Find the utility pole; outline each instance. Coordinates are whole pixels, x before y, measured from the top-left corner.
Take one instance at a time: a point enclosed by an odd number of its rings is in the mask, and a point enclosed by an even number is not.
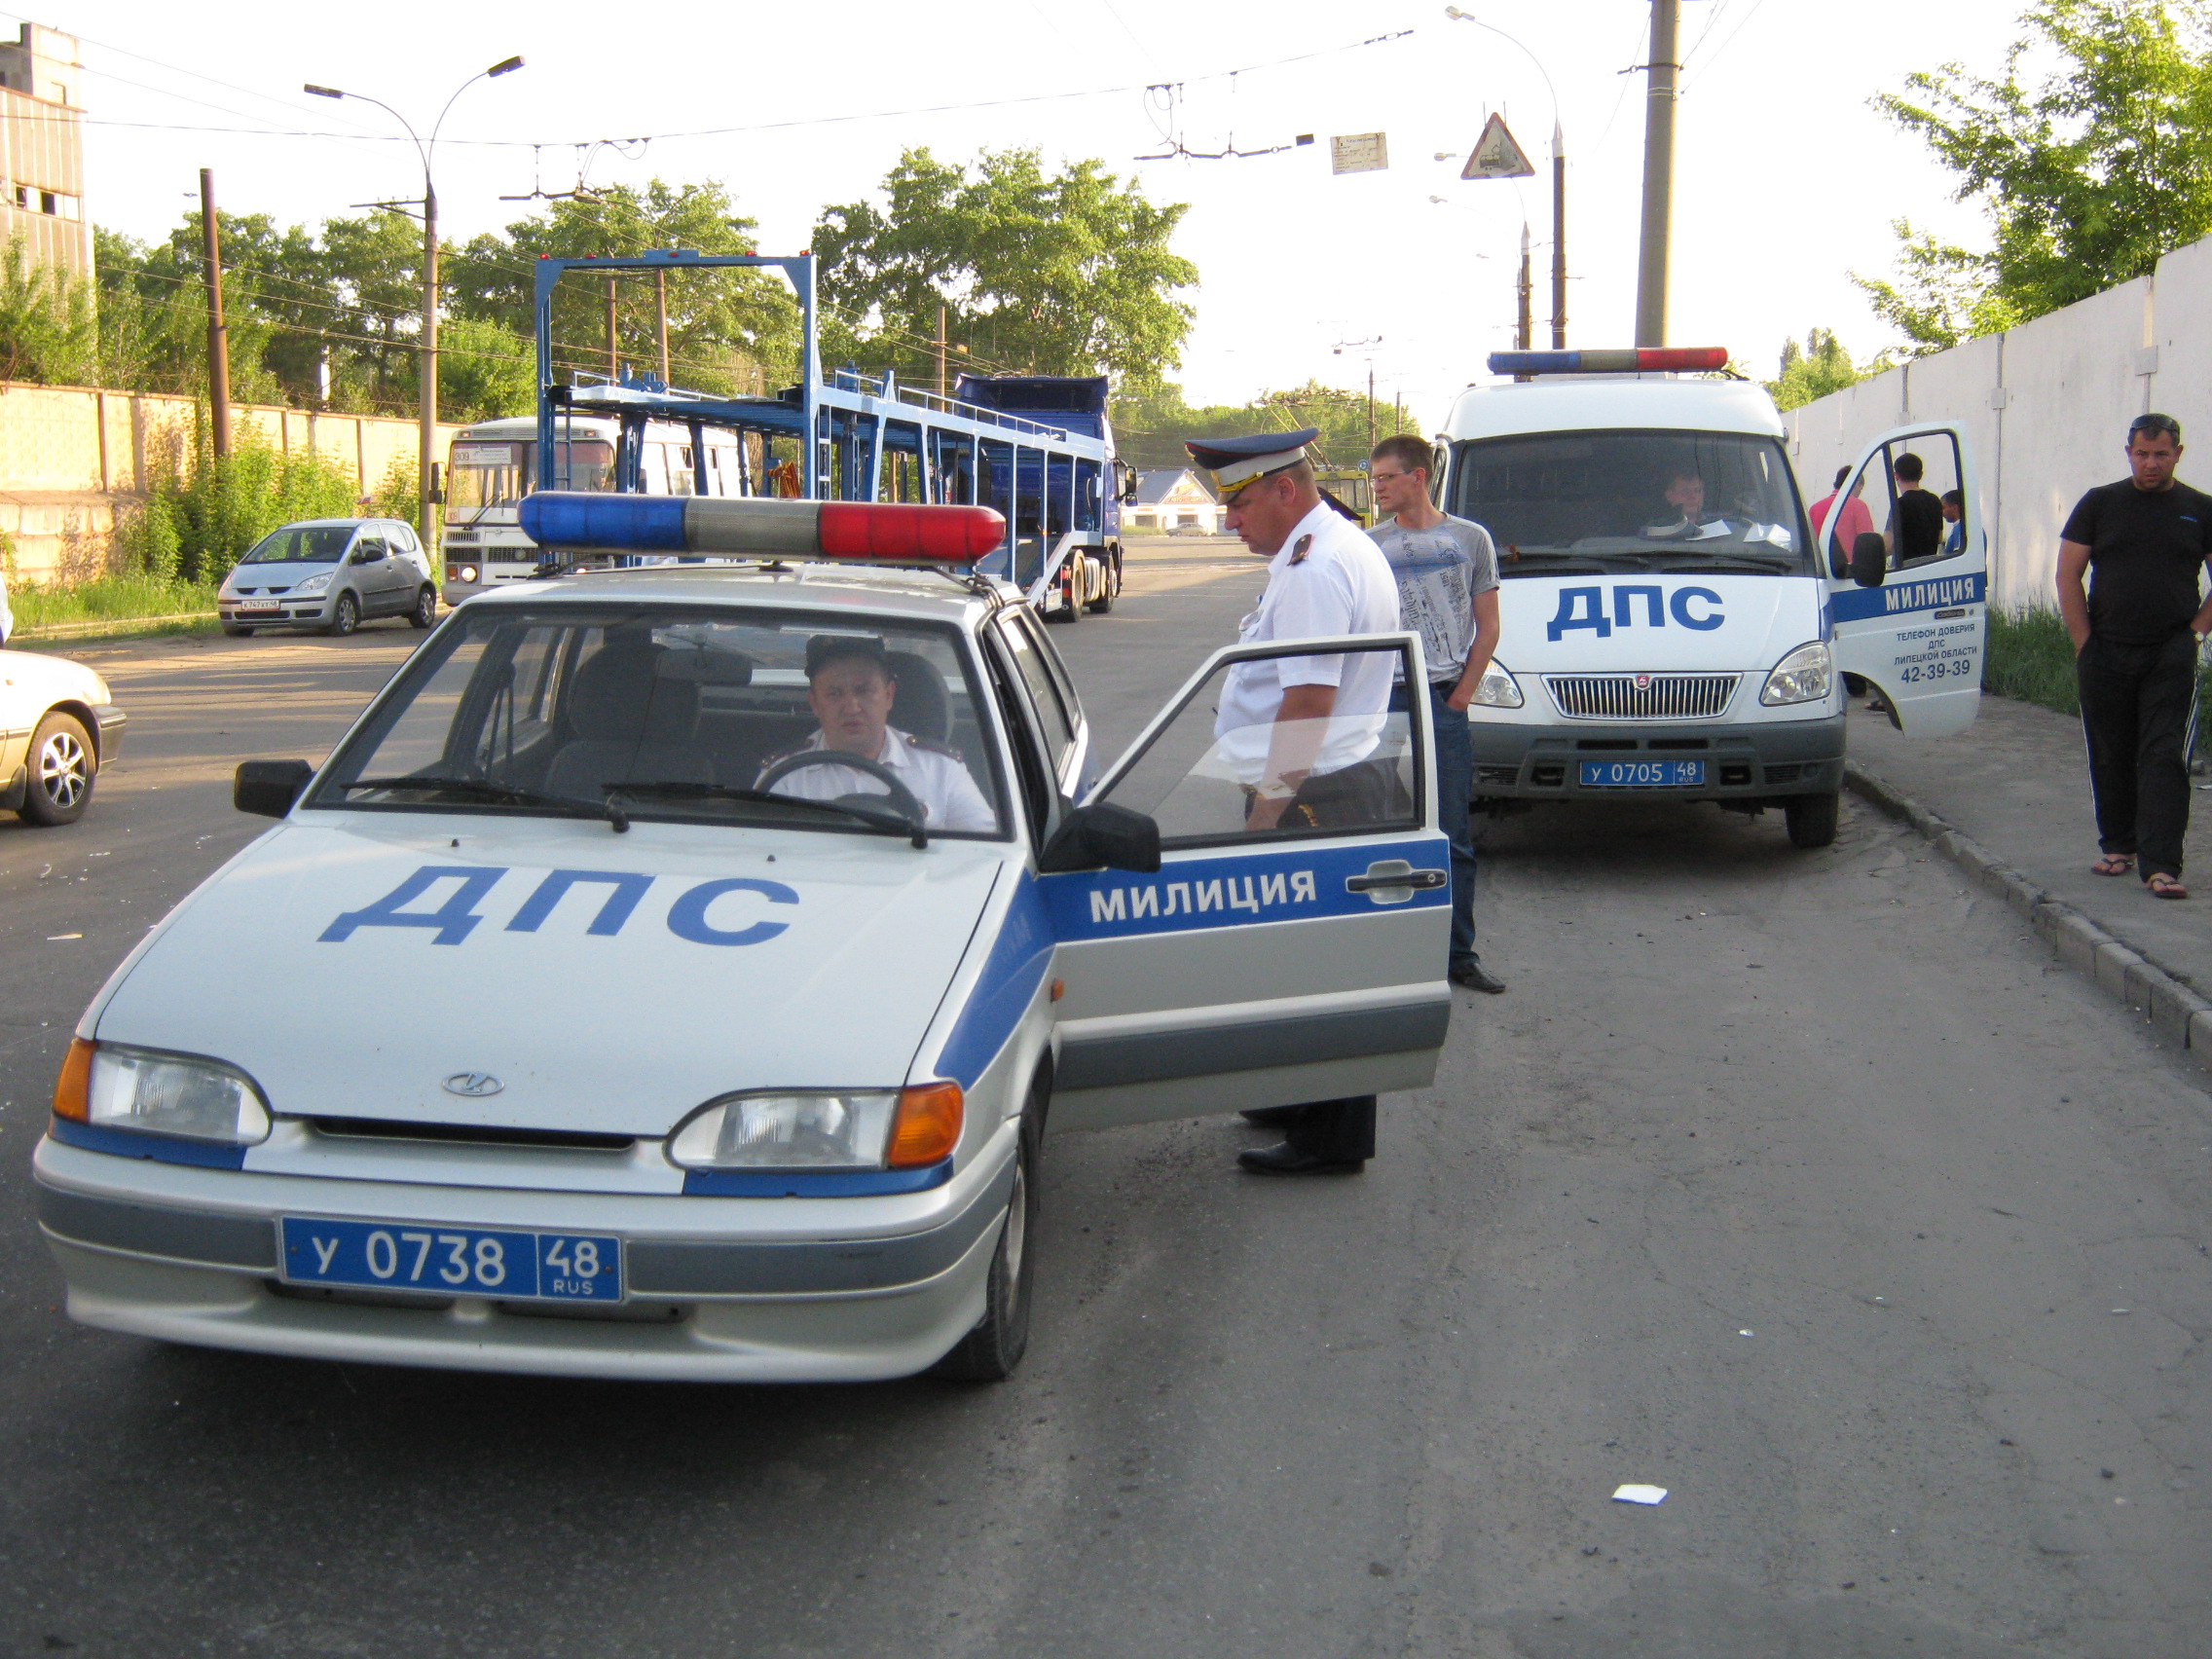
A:
[[[1566,162],[1563,130],[1556,119],[1552,143],[1553,202],[1552,318],[1551,326],[1553,350],[1564,350],[1567,345]]]
[[[937,370],[936,392],[940,401],[947,397],[947,308],[940,298],[938,310],[936,346],[936,362]]]
[[[419,409],[419,535],[425,549],[436,546],[435,510],[441,495],[437,488],[438,347],[437,342],[440,286],[437,203],[428,164],[424,161],[424,274]]]
[[[1647,91],[1646,131],[1638,290],[1636,345],[1654,347],[1666,345],[1677,92],[1679,0],[1652,0]]]
[[[1518,310],[1516,349],[1525,351],[1532,347],[1532,277],[1530,229],[1525,221],[1521,240],[1521,257],[1518,281]]]
[[[611,383],[619,380],[619,364],[617,327],[617,293],[616,278],[610,276],[607,279],[607,293],[605,321],[608,378]]]
[[[1377,433],[1375,412],[1375,375],[1371,358],[1368,365],[1367,414],[1368,439],[1368,447],[1371,455],[1377,441]]]
[[[659,366],[659,376],[664,388],[672,384],[668,322],[667,288],[667,272],[665,267],[655,268],[656,303],[656,333]]]
[[[207,308],[207,371],[213,454],[219,459],[231,454],[229,385],[226,327],[224,323],[219,226],[210,168],[203,168],[200,172]]]

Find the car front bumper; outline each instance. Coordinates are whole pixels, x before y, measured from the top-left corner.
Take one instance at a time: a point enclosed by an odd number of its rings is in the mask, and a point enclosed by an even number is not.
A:
[[[280,601],[278,610],[246,610],[235,600],[218,599],[219,617],[225,625],[252,627],[314,627],[326,625],[331,617],[336,595],[327,594],[311,599]]]
[[[914,1374],[938,1360],[981,1318],[988,1271],[1013,1185],[1012,1127],[944,1186],[926,1193],[857,1198],[768,1199],[476,1189],[214,1170],[113,1156],[43,1139],[34,1160],[41,1228],[68,1284],[68,1313],[85,1324],[173,1342],[289,1355],[461,1369],[613,1378],[769,1382],[879,1380]],[[288,1285],[278,1272],[277,1219],[283,1214],[609,1234],[624,1238],[626,1300],[605,1308]]]
[[[1842,786],[1847,719],[1839,713],[1807,719],[1720,723],[1609,723],[1597,720],[1542,724],[1474,719],[1468,723],[1474,752],[1474,800],[1653,797],[1701,800],[1765,798],[1836,793]],[[1704,759],[1706,783],[1679,787],[1586,787],[1580,782],[1581,761],[1665,761]]]

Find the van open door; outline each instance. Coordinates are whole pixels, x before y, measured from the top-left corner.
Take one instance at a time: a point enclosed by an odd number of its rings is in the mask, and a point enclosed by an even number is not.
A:
[[[1881,692],[1899,728],[1920,737],[1948,735],[1968,728],[1978,713],[1985,637],[1987,543],[1971,446],[1959,427],[1941,422],[1911,424],[1884,433],[1868,446],[1826,513],[1819,535],[1837,666]],[[1919,496],[1911,490],[1912,460],[1919,461]]]

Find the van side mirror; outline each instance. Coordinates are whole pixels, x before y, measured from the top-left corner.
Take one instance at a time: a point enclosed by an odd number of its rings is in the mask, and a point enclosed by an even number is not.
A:
[[[1850,559],[1850,576],[1857,584],[1863,587],[1882,586],[1887,571],[1888,548],[1884,537],[1879,532],[1862,532],[1855,538]]]
[[[234,777],[234,806],[238,811],[280,819],[287,816],[312,778],[313,769],[305,759],[250,760],[239,764]]]
[[[1079,871],[1103,867],[1147,873],[1161,869],[1161,838],[1158,824],[1148,816],[1109,801],[1087,805],[1070,813],[1039,856],[1039,869],[1048,873]]]

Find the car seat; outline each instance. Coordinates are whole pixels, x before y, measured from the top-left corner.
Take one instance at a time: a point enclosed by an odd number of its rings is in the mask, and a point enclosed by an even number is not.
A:
[[[933,744],[944,745],[950,743],[952,723],[951,709],[941,674],[926,658],[915,652],[889,650],[884,657],[897,685],[889,724],[911,736]]]
[[[597,800],[604,797],[607,784],[625,782],[714,782],[714,770],[693,738],[698,705],[697,686],[690,681],[658,678],[658,651],[625,643],[608,643],[578,671],[569,699],[568,719],[576,737],[562,748],[548,771],[544,788],[549,794]]]

